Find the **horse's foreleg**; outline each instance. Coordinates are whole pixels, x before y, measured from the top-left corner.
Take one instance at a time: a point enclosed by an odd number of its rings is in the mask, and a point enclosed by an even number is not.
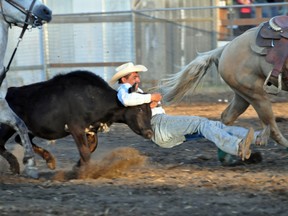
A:
[[[36,165],[34,153],[32,147],[32,145],[29,139],[28,132],[28,130],[26,126],[22,120],[11,110],[8,104],[4,99],[0,100],[1,113],[0,120],[2,123],[7,124],[13,128],[19,135],[21,139],[24,149],[24,155],[23,162],[25,166],[25,173],[30,177],[34,178],[38,178],[39,177],[38,172]]]
[[[271,136],[277,143],[286,147],[288,147],[288,140],[283,136],[278,127],[273,113],[271,102],[267,99],[260,99],[262,100],[253,101],[251,104],[257,112],[258,116],[264,124],[266,127],[270,127]]]
[[[221,116],[221,120],[224,124],[229,125],[233,124],[233,123],[241,114],[245,112],[249,105],[249,103],[240,96],[239,95],[235,93],[233,98],[228,107],[222,112]]]

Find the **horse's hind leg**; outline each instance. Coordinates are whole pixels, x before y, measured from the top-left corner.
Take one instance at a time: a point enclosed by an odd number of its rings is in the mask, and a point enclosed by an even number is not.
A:
[[[262,132],[263,136],[260,142],[263,143],[267,142],[271,131],[271,137],[279,144],[288,147],[288,143],[287,139],[283,136],[278,127],[275,120],[274,114],[272,108],[272,106],[267,94],[266,94],[263,89],[261,84],[260,87],[254,86],[254,90],[253,91],[254,93],[249,95],[247,91],[242,91],[242,93],[235,94],[235,100],[231,109],[238,110],[238,113],[244,112],[247,108],[248,106],[246,107],[247,104],[251,104],[257,113],[259,118],[262,122],[261,123],[263,124],[264,128]],[[226,112],[234,113],[230,111],[230,110]],[[243,97],[242,98],[239,94],[243,95]],[[224,111],[224,115],[226,113],[225,112],[228,108]],[[234,115],[234,117],[236,116],[238,115]],[[253,90],[248,91],[250,92]],[[246,103],[243,102],[246,101]],[[242,108],[241,106],[242,103]],[[236,107],[239,106],[238,108]]]
[[[229,105],[223,112],[221,116],[221,119],[224,124],[229,125],[233,124],[233,123],[240,115],[246,111],[250,104],[243,98],[239,95],[235,93],[233,98]],[[237,159],[235,159],[232,155],[228,155],[228,154],[218,149],[218,159],[223,162],[221,163],[224,165],[234,165],[238,163]],[[252,153],[250,159],[246,161],[249,163],[257,163],[261,161],[262,160],[261,155],[260,153],[254,152],[256,153]],[[267,135],[265,128],[263,134],[261,131],[259,138],[257,137],[258,144],[262,144],[267,143],[267,141],[269,137],[269,134],[267,138]],[[263,136],[261,135],[264,134]]]
[[[242,97],[235,93],[233,98],[229,105],[223,112],[221,115],[221,119],[224,124],[229,125],[233,124],[234,121],[243,113],[244,113],[249,106],[249,103],[244,99]]]
[[[34,154],[32,147],[32,145],[29,139],[28,132],[28,130],[26,126],[22,120],[13,112],[6,101],[6,100],[1,99],[0,102],[1,111],[0,118],[0,122],[7,124],[13,128],[19,135],[21,139],[24,149],[24,155],[23,162],[25,165],[25,173],[29,176],[33,178],[38,178],[38,171],[36,165]]]
[[[266,93],[264,96],[258,94],[254,94],[253,98],[249,98],[253,107],[256,111],[261,122],[264,128],[260,134],[259,139],[256,144],[267,144],[271,131],[271,137],[278,143],[284,146],[288,146],[288,143],[284,136],[281,133],[276,123],[271,104],[268,98],[265,97]],[[249,104],[245,99],[236,93],[235,93],[234,97],[229,105],[222,114],[221,119],[224,124],[231,124],[248,108]],[[248,99],[248,97],[250,96],[246,95]]]
[[[33,149],[35,153],[42,157],[46,162],[48,168],[52,170],[54,170],[56,167],[56,161],[52,154],[48,151],[45,149],[38,146],[35,143],[34,144],[32,139],[35,137],[33,135],[29,134],[30,141],[32,144]],[[15,141],[21,145],[22,145],[19,135],[18,134],[15,138]]]

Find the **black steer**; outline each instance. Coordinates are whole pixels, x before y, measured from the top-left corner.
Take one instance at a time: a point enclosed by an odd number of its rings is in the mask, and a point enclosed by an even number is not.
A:
[[[53,140],[65,137],[71,134],[76,142],[80,155],[80,159],[77,165],[84,165],[89,161],[91,153],[95,150],[98,143],[97,131],[101,125],[105,124],[109,126],[114,122],[127,124],[135,133],[149,139],[153,136],[150,122],[151,118],[151,110],[149,104],[129,107],[125,107],[117,100],[117,92],[112,88],[100,77],[88,71],[75,71],[64,75],[58,75],[50,80],[20,87],[9,87],[6,97],[7,102],[12,109],[26,124],[30,132],[31,143],[34,136],[49,140]],[[0,153],[8,162],[13,172],[19,173],[19,165],[17,159],[11,153],[6,150],[5,145],[6,141],[15,133],[15,130],[9,126],[1,124],[0,133]],[[45,150],[32,143],[34,151],[46,159],[48,165],[51,169],[55,169],[55,159]],[[93,136],[87,135],[87,131],[93,133]]]

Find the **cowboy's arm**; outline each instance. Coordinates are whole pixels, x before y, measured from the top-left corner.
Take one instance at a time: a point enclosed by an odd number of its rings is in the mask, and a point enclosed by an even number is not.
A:
[[[151,101],[151,94],[143,94],[132,92],[134,93],[129,93],[128,91],[131,86],[127,85],[128,84],[123,84],[119,87],[118,91],[117,96],[120,102],[125,106],[133,106],[140,105],[146,103],[150,103]]]

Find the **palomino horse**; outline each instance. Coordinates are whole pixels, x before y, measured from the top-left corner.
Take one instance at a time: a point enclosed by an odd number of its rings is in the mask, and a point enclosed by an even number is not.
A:
[[[6,70],[3,63],[7,45],[8,33],[8,28],[14,25],[27,28],[28,25],[32,27],[36,27],[41,26],[44,22],[48,22],[52,19],[52,14],[50,9],[37,0],[0,0],[1,13],[0,20],[0,41],[1,39],[0,48],[0,73],[1,85],[5,76]],[[25,164],[25,173],[29,176],[33,178],[38,178],[38,173],[35,162],[34,154],[31,143],[28,136],[28,130],[26,126],[22,120],[12,111],[5,99],[0,98],[0,122],[9,125],[15,129],[21,138],[22,143],[25,150],[24,155],[23,163]],[[1,147],[0,154],[7,159],[8,158],[15,157],[4,148],[6,147]],[[24,33],[22,30],[22,37]]]
[[[273,92],[275,94],[281,90],[288,91],[288,73],[287,75],[288,63],[286,60],[288,55],[288,41],[287,37],[288,21],[288,16],[280,16],[274,17],[269,21],[247,31],[233,40],[223,47],[218,48],[200,54],[182,70],[168,78],[164,79],[160,87],[163,91],[165,100],[169,102],[178,102],[185,96],[187,96],[193,92],[204,76],[209,70],[219,72],[224,81],[231,87],[235,94],[232,100],[221,116],[223,123],[228,124],[232,124],[248,107],[251,104],[256,111],[264,127],[263,131],[268,131],[267,135],[262,143],[266,142],[270,135],[279,144],[288,147],[288,141],[281,133],[276,123],[269,97],[269,93],[278,88],[278,90]]]

